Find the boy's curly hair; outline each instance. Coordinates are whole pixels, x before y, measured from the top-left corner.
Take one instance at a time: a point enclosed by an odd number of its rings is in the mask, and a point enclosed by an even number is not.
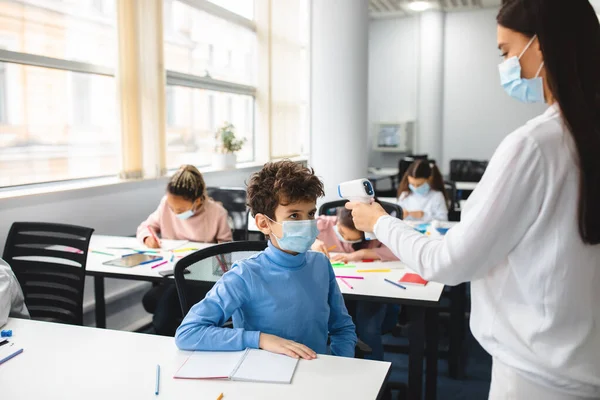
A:
[[[264,214],[275,221],[275,211],[278,205],[286,205],[301,201],[315,201],[324,195],[323,183],[314,173],[314,169],[305,167],[289,160],[284,160],[277,162],[270,162],[264,165],[260,171],[252,175],[247,186],[247,203],[252,215]]]

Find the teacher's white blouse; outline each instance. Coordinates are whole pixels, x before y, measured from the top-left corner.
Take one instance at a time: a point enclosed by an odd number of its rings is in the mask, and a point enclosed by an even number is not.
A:
[[[410,267],[427,279],[452,285],[471,280],[472,301],[471,328],[474,336],[490,354],[536,383],[570,394],[596,398],[600,397],[600,245],[585,245],[579,235],[577,210],[578,204],[579,171],[574,143],[562,121],[556,105],[507,137],[496,151],[483,178],[465,205],[461,222],[449,231],[443,239],[432,239],[418,233],[397,218],[381,217],[374,228],[376,236]]]

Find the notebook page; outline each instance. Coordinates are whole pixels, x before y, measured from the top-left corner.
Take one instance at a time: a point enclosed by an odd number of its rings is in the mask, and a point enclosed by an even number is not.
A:
[[[246,351],[222,352],[207,352],[197,351],[192,354],[176,373],[174,377],[184,379],[229,379]]]
[[[241,381],[263,382],[270,383],[291,383],[298,361],[298,360],[285,355],[275,354],[264,350],[254,349],[250,349],[241,364],[232,376],[232,380]]]

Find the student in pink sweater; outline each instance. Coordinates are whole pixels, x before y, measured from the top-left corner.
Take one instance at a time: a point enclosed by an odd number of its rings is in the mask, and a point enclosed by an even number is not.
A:
[[[228,223],[228,213],[221,205],[208,197],[206,193],[206,186],[202,175],[197,168],[191,165],[183,165],[173,176],[167,186],[167,190],[158,207],[137,229],[137,239],[148,247],[153,248],[159,248],[160,244],[153,238],[150,229],[157,235],[165,239],[185,240],[208,243],[220,243],[232,240],[232,233]],[[153,324],[157,334],[173,337],[182,317],[181,311],[175,287],[172,282],[166,282],[152,288],[143,298],[143,303],[145,310],[153,314]],[[204,293],[197,293],[199,302],[203,297]]]
[[[336,216],[317,216],[317,226],[320,232],[317,241],[312,245],[312,250],[322,252],[329,256],[329,252],[341,253],[330,258],[332,262],[347,262],[366,260],[397,261],[398,259],[389,249],[377,240],[365,240],[364,233],[359,231],[355,227],[350,210],[340,207]],[[383,352],[382,334],[392,329],[396,324],[400,308],[396,305],[362,301],[351,302],[346,301],[347,307],[355,322],[358,337],[372,349],[372,353],[366,356],[366,358],[383,361]]]
[[[151,234],[150,229],[156,234],[165,239],[186,240],[207,243],[220,243],[232,240],[232,233],[228,221],[228,213],[221,205],[208,197],[206,193],[206,187],[203,177],[196,167],[189,165],[184,165],[173,176],[167,186],[167,193],[162,199],[158,207],[137,229],[137,238],[148,247],[153,248],[160,247]]]
[[[348,262],[366,260],[397,261],[398,259],[387,247],[377,240],[365,240],[364,233],[355,229],[351,213],[344,208],[339,208],[336,216],[321,216],[317,217],[317,224],[320,234],[311,249],[322,252],[328,255],[330,251],[336,253],[340,253],[330,259],[335,262]]]

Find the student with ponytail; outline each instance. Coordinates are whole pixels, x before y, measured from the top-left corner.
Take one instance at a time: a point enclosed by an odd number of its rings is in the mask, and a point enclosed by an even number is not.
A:
[[[157,209],[137,228],[137,239],[148,247],[153,248],[159,248],[161,243],[156,241],[155,235],[165,239],[184,240],[207,243],[220,243],[232,240],[232,231],[228,224],[228,213],[220,204],[214,201],[207,196],[205,183],[202,175],[197,168],[191,165],[184,165],[173,175],[167,185],[166,194],[162,199]],[[166,282],[154,287],[145,294],[142,302],[146,311],[153,314],[153,325],[156,333],[167,336],[173,336],[180,322],[182,315],[175,287],[172,282]],[[201,297],[196,300],[201,300],[203,293],[195,293]]]
[[[567,400],[600,398],[600,25],[597,15],[588,0],[505,0],[498,15],[498,44],[503,60],[499,68],[501,85],[510,96],[524,103],[545,102],[549,107],[546,111],[506,137],[495,152],[482,179],[464,207],[462,221],[441,238],[429,238],[415,232],[403,222],[388,216],[379,205],[349,204],[357,229],[373,233],[411,268],[427,279],[452,285],[471,280],[471,329],[478,342],[494,357],[489,399]]]
[[[403,220],[430,222],[434,220],[441,221],[448,221],[448,216],[447,199],[442,175],[436,165],[427,160],[416,160],[409,167],[400,183],[398,191],[398,203],[402,208],[404,212]]]

